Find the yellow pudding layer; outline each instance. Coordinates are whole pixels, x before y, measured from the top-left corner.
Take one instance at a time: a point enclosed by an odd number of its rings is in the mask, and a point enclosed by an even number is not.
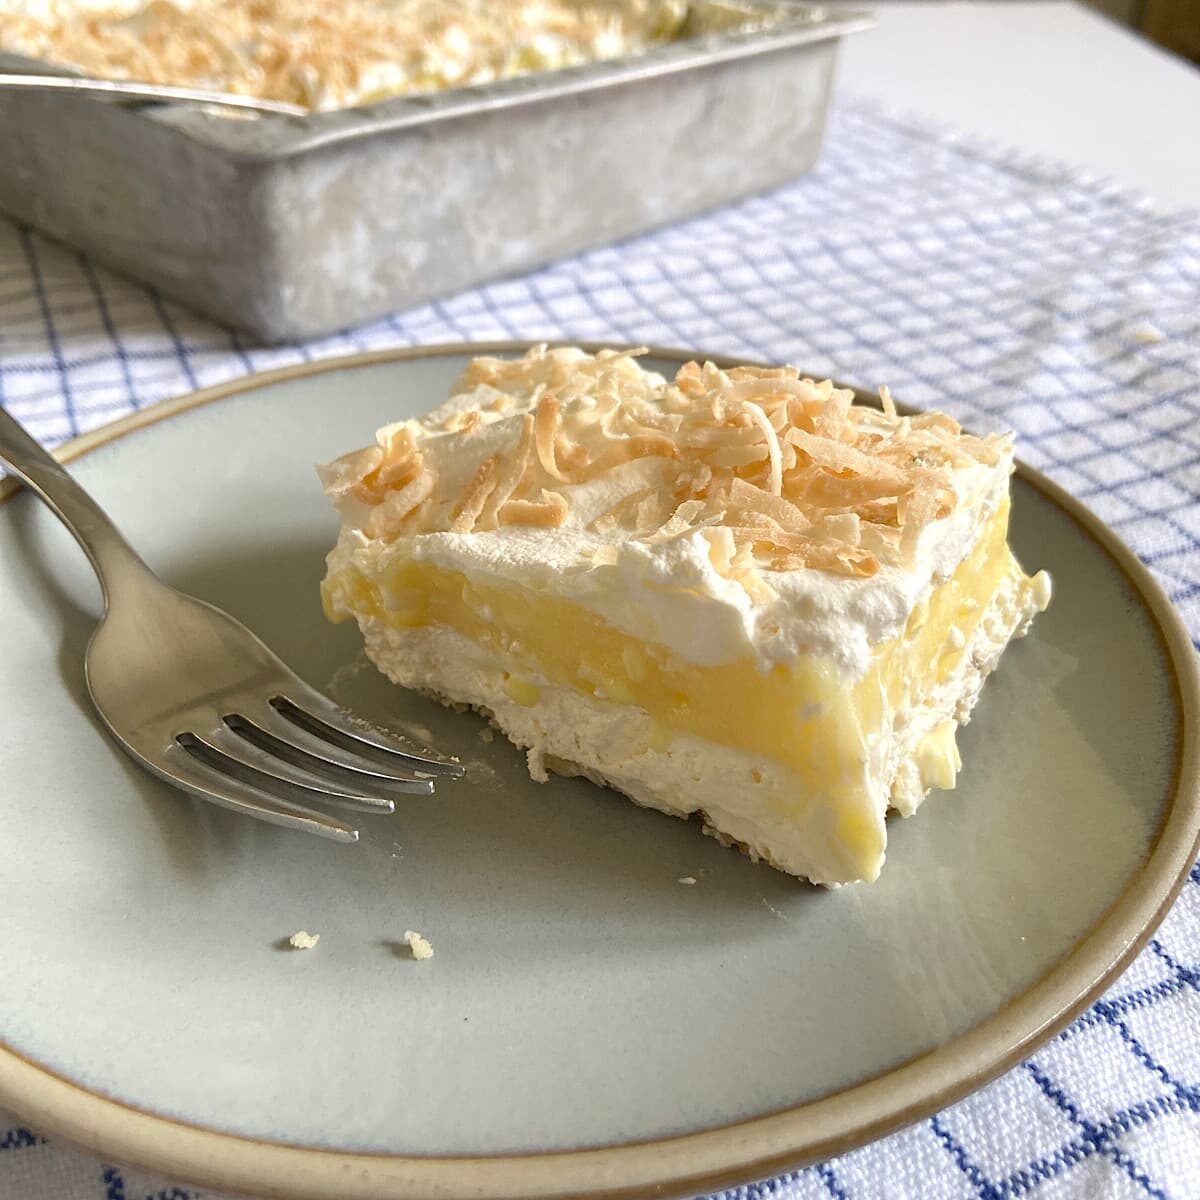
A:
[[[540,681],[571,688],[598,699],[641,708],[652,717],[664,749],[674,733],[684,733],[785,765],[797,777],[794,795],[771,797],[775,817],[789,822],[818,802],[832,807],[837,835],[855,855],[867,858],[882,850],[880,790],[886,782],[872,773],[870,748],[880,736],[890,736],[893,713],[918,705],[955,671],[991,598],[1008,573],[1021,571],[1006,544],[1009,507],[1006,499],[950,579],[936,587],[912,615],[902,635],[876,648],[866,674],[849,684],[830,660],[808,655],[764,672],[750,659],[714,666],[695,666],[619,630],[576,603],[493,582],[485,583],[417,561],[396,558],[376,579],[345,571],[327,578],[321,592],[328,617],[337,621],[353,616],[374,618],[400,630],[440,625],[458,633],[507,666],[506,692],[518,705],[537,705]],[[924,750],[933,783],[953,782],[953,728],[948,726]]]

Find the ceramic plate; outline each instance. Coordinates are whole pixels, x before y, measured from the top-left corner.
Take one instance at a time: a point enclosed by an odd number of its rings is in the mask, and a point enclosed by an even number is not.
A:
[[[336,526],[311,464],[368,442],[378,424],[419,413],[443,395],[467,359],[462,347],[393,353],[307,366],[231,384],[139,414],[66,448],[74,470],[163,577],[239,616],[311,682],[368,717],[422,734],[469,765],[468,780],[364,823],[363,842],[350,848],[260,824],[194,801],[146,776],[105,737],[85,698],[81,660],[98,611],[98,590],[77,547],[28,494],[0,504],[0,911],[5,915],[0,993],[0,1101],[40,1128],[187,1180],[249,1192],[335,1198],[615,1196],[702,1191],[843,1150],[935,1109],[1014,1063],[1079,1011],[1147,938],[1193,860],[1197,812],[1196,673],[1188,636],[1146,571],[1098,522],[1046,481],[1023,469],[1014,483],[1013,541],[1023,563],[1055,574],[1056,600],[1027,639],[1010,648],[960,743],[965,766],[956,792],[934,793],[915,819],[891,822],[887,865],[878,884],[820,891],[720,847],[691,824],[648,811],[580,780],[533,784],[516,749],[480,738],[483,724],[392,688],[364,662],[355,630],[323,621],[316,590]],[[417,963],[400,946],[406,928],[426,934],[437,954]],[[301,927],[322,936],[315,951],[289,952],[280,942]]]

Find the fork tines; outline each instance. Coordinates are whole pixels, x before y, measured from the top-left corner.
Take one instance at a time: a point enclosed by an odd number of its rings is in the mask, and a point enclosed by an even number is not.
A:
[[[410,746],[397,736],[354,719],[318,693],[306,688],[294,695],[274,694],[253,713],[224,713],[214,730],[184,730],[175,737],[175,746],[188,761],[178,781],[205,798],[235,808],[248,809],[263,819],[344,841],[357,840],[357,830],[310,806],[315,803],[332,804],[361,812],[388,813],[395,811],[394,795],[431,795],[437,776],[456,778],[466,773],[458,762]]]

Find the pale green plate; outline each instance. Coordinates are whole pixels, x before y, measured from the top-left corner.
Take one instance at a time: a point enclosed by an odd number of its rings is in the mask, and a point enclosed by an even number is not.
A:
[[[1006,655],[960,744],[965,765],[957,792],[935,793],[913,820],[891,822],[888,862],[878,884],[822,892],[721,848],[691,824],[650,812],[579,780],[532,784],[517,750],[480,739],[480,720],[447,712],[385,684],[361,658],[355,630],[324,623],[316,589],[336,526],[311,465],[368,442],[378,424],[422,411],[443,395],[467,356],[453,347],[324,363],[231,384],[144,413],[67,447],[75,471],[165,578],[239,616],[305,677],[371,719],[416,723],[469,766],[468,780],[365,823],[363,843],[349,848],[256,823],[186,798],[145,775],[105,737],[84,696],[81,656],[97,614],[98,593],[80,552],[43,509],[19,493],[0,506],[0,902],[4,928],[0,990],[0,1100],[41,1128],[185,1179],[259,1193],[331,1197],[516,1197],[686,1192],[749,1178],[849,1147],[947,1103],[1014,1062],[1078,1011],[1146,939],[1193,859],[1197,814],[1195,658],[1185,632],[1149,576],[1096,520],[1031,471],[1015,480],[1013,540],[1024,565],[1053,571],[1055,603]],[[436,957],[416,963],[397,948],[406,928],[428,936]],[[322,935],[314,952],[285,951],[279,942],[300,927]]]

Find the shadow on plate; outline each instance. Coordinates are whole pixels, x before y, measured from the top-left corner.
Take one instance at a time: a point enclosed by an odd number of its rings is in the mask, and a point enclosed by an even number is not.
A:
[[[214,858],[221,856],[228,842],[227,821],[213,818],[213,807],[157,780],[128,756],[112,738],[89,698],[86,681],[85,658],[87,646],[100,618],[102,605],[99,587],[91,578],[88,593],[73,584],[58,565],[57,551],[48,554],[44,535],[51,518],[27,496],[11,501],[12,526],[22,557],[23,582],[49,622],[57,622],[59,643],[56,665],[63,686],[81,716],[95,731],[98,753],[107,755],[127,779],[131,798],[136,796],[158,826],[164,848],[174,870],[183,878],[201,879]],[[83,562],[83,552],[72,546]]]

